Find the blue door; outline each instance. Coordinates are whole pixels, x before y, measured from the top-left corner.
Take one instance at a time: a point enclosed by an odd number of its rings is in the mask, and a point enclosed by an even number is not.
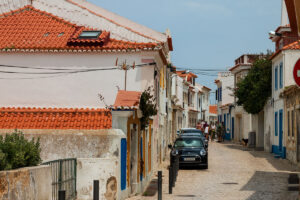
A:
[[[232,134],[232,139],[234,139],[234,117],[232,117],[232,124],[231,128]]]
[[[283,151],[282,145],[283,141],[283,110],[280,110],[279,113],[279,152],[282,153]]]
[[[122,138],[121,141],[121,190],[125,190],[126,189],[127,169],[127,142],[125,138]]]

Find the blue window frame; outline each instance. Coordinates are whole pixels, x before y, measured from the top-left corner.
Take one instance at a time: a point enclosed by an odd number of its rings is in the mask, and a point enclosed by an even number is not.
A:
[[[230,126],[230,115],[229,117],[230,114],[228,112],[227,117],[227,129],[228,129],[232,128]]]
[[[274,86],[275,90],[278,90],[278,68],[276,65],[275,70],[275,72],[274,77],[275,75],[274,80],[275,78],[275,84],[274,82],[275,86],[275,88]]]
[[[275,112],[275,136],[278,136],[278,112]]]
[[[283,63],[280,63],[279,74],[280,74],[279,81],[279,87],[282,88],[283,88]]]
[[[222,86],[220,89],[220,101],[222,101]]]

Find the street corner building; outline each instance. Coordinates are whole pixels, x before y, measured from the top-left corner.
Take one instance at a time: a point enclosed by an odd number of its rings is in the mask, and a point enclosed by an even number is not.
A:
[[[172,82],[171,77],[172,73],[170,53],[173,49],[171,32],[161,33],[136,23],[88,2],[80,0],[39,0],[35,1],[22,0],[14,2],[0,2],[1,11],[0,26],[0,57],[1,61],[0,84],[0,130],[1,134],[10,133],[17,129],[23,132],[26,138],[41,137],[42,158],[45,163],[63,163],[75,158],[72,170],[76,172],[76,177],[72,177],[72,191],[66,191],[69,196],[76,195],[80,199],[92,199],[93,180],[99,180],[101,186],[110,185],[114,187],[101,187],[99,193],[101,198],[124,199],[130,195],[143,191],[154,171],[167,156],[167,146],[172,140],[171,128],[173,123],[171,95]],[[140,96],[148,87],[152,87],[158,111],[157,115],[152,117],[146,130],[140,130],[140,120],[142,113],[139,107]],[[52,195],[57,196],[59,188],[66,188],[63,181],[53,180]]]
[[[287,0],[282,2],[282,11],[281,24],[275,31],[275,35],[270,34],[270,38],[275,44],[275,53],[271,56],[272,64],[272,97],[270,101],[270,106],[268,110],[273,119],[268,122],[268,127],[270,127],[271,132],[269,140],[271,151],[280,157],[289,159],[291,161],[296,164],[300,161],[298,152],[300,141],[297,136],[299,132],[294,132],[299,126],[295,120],[299,118],[299,114],[297,106],[297,89],[294,88],[296,83],[293,77],[293,69],[297,62],[299,62],[300,55],[299,50],[300,49],[299,44],[300,39],[298,29],[299,31],[299,21],[297,17],[299,14],[299,3]]]

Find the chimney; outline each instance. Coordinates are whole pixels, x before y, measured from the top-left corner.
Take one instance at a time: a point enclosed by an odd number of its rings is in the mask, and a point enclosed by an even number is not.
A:
[[[285,26],[289,24],[287,9],[286,7],[285,0],[282,0],[282,4],[281,19],[281,26]]]

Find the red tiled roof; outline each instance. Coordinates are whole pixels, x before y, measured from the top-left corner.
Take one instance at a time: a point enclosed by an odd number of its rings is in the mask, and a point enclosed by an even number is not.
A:
[[[119,90],[113,107],[117,109],[118,108],[138,108],[139,106],[140,99],[141,95],[141,92],[133,91],[129,91]]]
[[[153,49],[159,45],[158,43],[138,43],[123,41],[109,38],[110,33],[103,30],[98,39],[90,39],[78,40],[77,38],[83,30],[91,30],[91,29],[73,24],[49,13],[35,9],[31,6],[25,6],[25,7],[0,16],[0,49],[6,50],[17,49],[30,49],[77,50],[110,50],[117,49],[115,50],[149,49]]]
[[[198,76],[193,73],[185,71],[176,71],[176,73],[179,77],[186,78],[187,76],[187,81],[189,82],[193,81],[190,79],[194,78],[197,78]]]
[[[42,108],[0,108],[0,129],[84,129],[82,130],[91,129],[111,129],[112,125],[112,118],[110,110],[104,109],[74,109]]]
[[[292,43],[285,46],[281,49],[279,49],[269,58],[272,60],[274,58],[280,53],[284,50],[300,50],[300,40],[297,41]]]
[[[209,106],[209,113],[213,114],[217,114],[218,113],[217,109],[217,105],[213,105]]]
[[[300,40],[299,40],[295,42],[294,42],[283,47],[282,50],[300,50]]]
[[[158,40],[152,37],[148,36],[145,35],[141,33],[134,30],[133,29],[126,26],[122,25],[118,23],[113,20],[107,18],[102,15],[100,15],[100,14],[93,11],[82,5],[71,0],[66,0],[69,2],[81,8],[86,10],[91,13],[95,15],[103,18],[119,26],[121,26],[127,29],[128,30],[129,30],[144,37],[157,41],[158,41]],[[171,52],[173,50],[172,48]]]
[[[197,78],[198,76],[190,72],[182,71],[176,71],[177,75],[179,75],[181,77],[191,76],[192,77]]]

